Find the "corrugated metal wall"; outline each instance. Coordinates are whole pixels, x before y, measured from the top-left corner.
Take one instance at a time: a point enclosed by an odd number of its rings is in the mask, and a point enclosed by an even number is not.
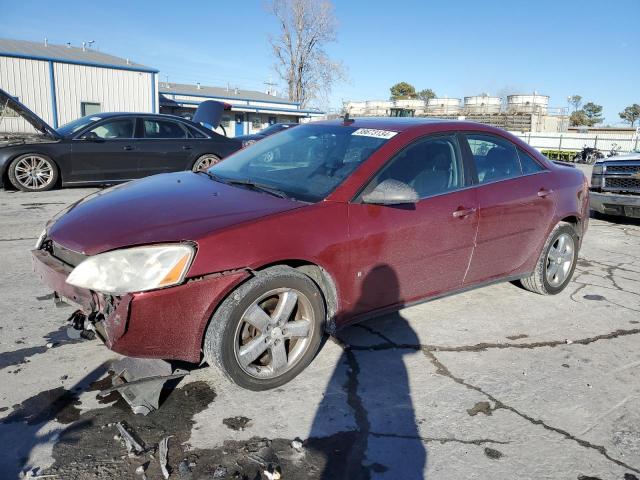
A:
[[[6,57],[0,57],[0,88],[19,98],[19,100],[49,123],[53,124],[53,115],[50,94],[49,62]],[[34,132],[33,128],[25,121],[17,117],[5,117],[0,124],[0,132]]]
[[[59,125],[64,124],[81,116],[81,102],[89,102],[100,103],[102,112],[116,111],[131,112],[152,112],[152,73],[128,71],[59,63],[54,63]]]

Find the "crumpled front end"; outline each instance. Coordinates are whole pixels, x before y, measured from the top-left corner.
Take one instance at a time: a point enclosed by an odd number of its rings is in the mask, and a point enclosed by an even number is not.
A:
[[[130,293],[118,296],[104,294],[76,287],[65,282],[67,277],[84,256],[66,249],[48,240],[38,249],[32,250],[34,269],[44,283],[55,292],[56,297],[78,308],[107,347],[123,355],[142,358],[176,359],[196,363],[200,361],[202,341],[206,326],[215,308],[228,292],[250,274],[243,270],[208,275],[195,279],[191,279],[180,285],[168,288],[138,293]]]

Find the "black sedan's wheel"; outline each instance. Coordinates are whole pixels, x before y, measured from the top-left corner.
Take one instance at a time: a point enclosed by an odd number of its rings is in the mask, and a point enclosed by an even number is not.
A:
[[[204,339],[204,356],[208,363],[221,369],[232,381],[245,388],[256,391],[275,388],[291,380],[307,367],[319,349],[323,333],[325,314],[324,304],[321,292],[311,278],[294,269],[283,266],[276,266],[257,272],[256,276],[242,285],[225,300],[213,315]]]
[[[221,159],[217,156],[213,154],[204,154],[197,159],[194,163],[192,167],[192,171],[197,172],[201,171],[205,171],[212,166],[218,163]]]
[[[521,279],[520,283],[527,290],[544,295],[554,295],[561,292],[568,284],[575,270],[578,254],[579,239],[573,226],[567,223],[561,222],[554,229],[549,236],[533,273],[528,277]]]
[[[57,166],[49,157],[41,154],[26,154],[20,156],[13,160],[9,167],[8,174],[10,182],[18,189],[29,192],[45,191],[53,188],[57,181],[59,173]]]

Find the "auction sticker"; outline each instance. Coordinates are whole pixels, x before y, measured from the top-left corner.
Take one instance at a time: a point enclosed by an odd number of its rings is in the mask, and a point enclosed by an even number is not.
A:
[[[356,130],[350,135],[360,136],[364,136],[385,139],[389,139],[395,136],[398,132],[391,131],[378,129],[360,128]]]

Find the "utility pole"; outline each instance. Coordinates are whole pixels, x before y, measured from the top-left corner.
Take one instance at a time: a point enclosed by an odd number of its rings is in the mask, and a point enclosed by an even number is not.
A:
[[[273,82],[271,77],[269,77],[269,81],[264,83],[267,87],[267,92],[265,92],[269,95],[273,95],[272,91],[272,87],[276,86],[278,84]]]

